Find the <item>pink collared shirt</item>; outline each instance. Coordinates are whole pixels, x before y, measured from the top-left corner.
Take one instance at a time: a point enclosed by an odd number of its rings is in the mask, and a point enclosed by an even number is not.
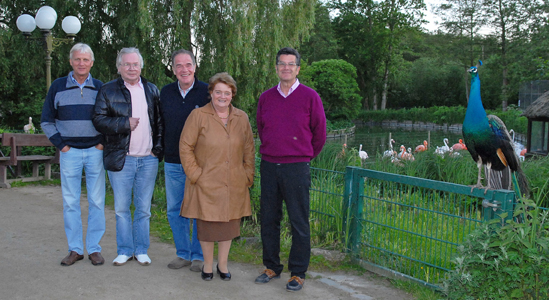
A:
[[[298,79],[296,77],[296,80],[292,86],[290,88],[287,95],[284,94],[281,88],[281,84],[280,81],[277,87],[278,92],[279,92],[282,97],[286,98],[298,87],[300,83]]]
[[[131,96],[132,110],[132,118],[139,118],[139,124],[131,133],[129,151],[128,155],[140,157],[150,155],[152,148],[152,132],[149,120],[148,109],[144,88],[141,79],[138,84],[134,85],[124,82],[126,87],[130,92]]]

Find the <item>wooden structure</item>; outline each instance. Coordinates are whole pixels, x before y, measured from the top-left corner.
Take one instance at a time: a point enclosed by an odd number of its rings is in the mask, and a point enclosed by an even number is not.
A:
[[[22,147],[29,146],[49,146],[54,147],[45,134],[33,134],[11,133],[2,133],[1,144],[0,145],[10,147],[10,155],[5,157],[0,157],[0,188],[11,188],[10,182],[17,181],[35,181],[45,179],[51,179],[51,164],[55,163],[59,163],[59,151],[57,148],[55,156],[37,155],[22,155]],[[21,161],[32,161],[32,177],[21,178]],[[44,176],[39,176],[39,165],[43,163],[45,166]],[[7,173],[8,167],[14,173],[15,179],[7,179]],[[14,172],[12,167],[16,167]]]
[[[528,121],[527,142],[527,151],[526,156],[539,155],[547,156],[549,152],[549,99],[549,92],[546,92],[538,98],[524,111],[522,115],[527,117]]]

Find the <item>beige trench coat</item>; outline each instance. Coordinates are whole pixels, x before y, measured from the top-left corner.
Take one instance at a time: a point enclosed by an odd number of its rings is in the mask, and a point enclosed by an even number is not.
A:
[[[250,197],[248,189],[253,183],[255,168],[255,151],[253,135],[248,116],[245,112],[230,105],[230,113],[226,128],[216,113],[211,102],[203,107],[194,109],[187,119],[182,132],[179,145],[181,161],[186,175],[186,179],[183,204],[181,210],[181,215],[185,217],[217,222],[225,222],[251,215]]]

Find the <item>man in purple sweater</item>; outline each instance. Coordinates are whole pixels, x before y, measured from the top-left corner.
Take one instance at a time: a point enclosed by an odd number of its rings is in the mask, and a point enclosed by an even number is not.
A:
[[[280,224],[282,217],[282,201],[285,201],[292,230],[292,242],[288,267],[291,273],[291,277],[286,286],[287,291],[298,291],[302,289],[310,258],[309,192],[310,184],[310,161],[320,153],[326,141],[326,118],[321,99],[314,90],[300,83],[297,78],[300,68],[300,54],[294,49],[288,47],[280,50],[276,57],[276,71],[280,81],[278,85],[264,92],[259,98],[257,114],[257,126],[261,142],[260,151],[262,157],[260,169],[261,179],[261,234],[263,246],[263,260],[266,270],[256,278],[255,283],[262,284],[279,277],[284,267],[280,262]]]

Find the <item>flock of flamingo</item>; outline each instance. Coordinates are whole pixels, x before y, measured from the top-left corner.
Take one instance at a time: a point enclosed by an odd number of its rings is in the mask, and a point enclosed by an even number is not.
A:
[[[401,160],[414,161],[415,159],[413,153],[427,151],[429,147],[427,140],[423,140],[423,144],[416,146],[414,151],[409,147],[407,148],[403,145],[400,146],[400,152],[395,151],[393,147],[395,140],[391,138],[388,144],[389,149],[383,152],[383,159],[390,159],[394,164]],[[437,146],[434,153],[441,156],[448,155],[451,157],[457,157],[461,155],[459,151],[468,150],[462,139],[450,147],[448,144],[448,138],[443,139],[444,146]],[[524,160],[524,156],[527,151],[526,147],[520,143],[515,141],[515,134],[512,129],[508,132],[512,133],[512,138],[514,145],[515,151],[520,160]],[[358,154],[363,164],[369,157],[367,152],[362,149],[364,145],[360,144]],[[343,154],[347,145],[343,143]]]

